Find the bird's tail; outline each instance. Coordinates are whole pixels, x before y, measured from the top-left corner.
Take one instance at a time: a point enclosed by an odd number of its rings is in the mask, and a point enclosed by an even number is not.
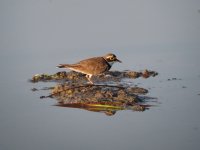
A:
[[[60,68],[67,68],[71,66],[67,64],[59,64],[59,65],[55,67]]]

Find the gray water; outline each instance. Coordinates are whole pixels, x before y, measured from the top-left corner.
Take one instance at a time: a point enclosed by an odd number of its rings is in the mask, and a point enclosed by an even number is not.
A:
[[[154,0],[150,1],[108,0],[95,1],[91,0],[69,0],[65,1],[43,0],[0,0],[0,66],[1,70],[0,77],[0,150],[33,150],[37,149],[50,150],[80,150],[86,150],[91,149],[96,150],[141,149],[158,150],[162,149],[171,150],[196,150],[200,148],[200,121],[199,117],[200,107],[200,71],[199,67],[200,61],[200,2],[194,0],[186,1],[178,0],[158,1]],[[64,108],[52,106],[57,102],[53,99],[40,100],[40,95],[47,95],[49,91],[32,92],[31,88],[42,88],[48,86],[55,85],[55,83],[40,83],[34,84],[27,81],[36,73],[54,73],[60,70],[54,67],[60,63],[73,63],[88,57],[104,55],[109,52],[115,53],[123,63],[114,65],[112,70],[123,70],[127,69],[137,71],[147,69],[156,71],[160,74],[154,78],[145,79],[141,78],[132,81],[138,85],[149,90],[148,96],[158,98],[153,102],[149,102],[155,106],[143,112],[134,112],[130,110],[118,111],[114,116],[107,116],[103,113],[91,112],[86,110],[71,108]],[[177,80],[168,80],[176,77]]]

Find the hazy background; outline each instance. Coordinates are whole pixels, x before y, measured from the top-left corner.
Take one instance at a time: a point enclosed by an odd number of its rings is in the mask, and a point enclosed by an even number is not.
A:
[[[79,0],[0,0],[0,19],[1,23],[0,30],[0,38],[1,51],[14,50],[33,51],[37,53],[44,49],[46,52],[55,53],[56,51],[79,50],[85,51],[90,50],[103,50],[116,49],[134,51],[129,47],[149,47],[182,46],[199,47],[200,31],[200,1],[196,0],[150,0],[152,1],[144,0]]]
[[[119,66],[123,68],[128,69],[143,69],[135,62],[147,59],[151,62],[150,57],[158,52],[169,51],[182,50],[190,51],[192,50],[199,51],[200,43],[200,1],[196,0],[142,0],[65,0],[0,0],[0,50],[2,58],[7,60],[6,65],[15,65],[14,61],[8,61],[8,58],[13,60],[25,62],[30,61],[34,62],[29,64],[33,71],[31,74],[37,72],[55,71],[52,66],[65,62],[69,63],[76,62],[81,59],[93,56],[103,55],[109,52],[115,53],[125,62]],[[137,53],[143,51],[149,52],[141,58]],[[129,54],[131,60],[137,61],[130,64],[126,54]],[[156,66],[149,66],[145,63],[146,67],[150,67],[154,70]],[[3,63],[1,63],[3,69],[5,68]],[[50,62],[47,58],[51,60]]]
[[[82,150],[94,149],[105,150],[129,149],[177,150],[200,149],[200,121],[199,117],[200,103],[199,99],[200,91],[200,71],[199,67],[200,61],[200,0],[194,0],[0,0],[0,124],[0,150],[9,150],[13,149],[26,150],[44,149],[53,150],[69,149]],[[56,83],[44,83],[32,84],[27,81],[36,73],[54,73],[60,70],[54,67],[60,63],[72,63],[88,57],[103,55],[109,52],[115,53],[123,63],[114,65],[112,70],[122,70],[126,69],[137,70],[150,69],[159,72],[159,76],[145,80],[139,79],[132,81],[142,87],[149,89],[149,96],[158,97],[158,106],[144,112],[121,111],[110,117],[97,113],[76,109],[54,107],[55,100],[49,99],[43,101],[38,98],[42,95],[47,95],[49,91],[32,92],[31,88],[42,88]],[[181,80],[167,81],[174,77]]]

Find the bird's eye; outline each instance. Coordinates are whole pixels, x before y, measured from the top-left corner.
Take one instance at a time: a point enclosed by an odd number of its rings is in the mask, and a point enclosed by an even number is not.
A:
[[[114,57],[110,57],[110,60],[114,60],[115,58]]]

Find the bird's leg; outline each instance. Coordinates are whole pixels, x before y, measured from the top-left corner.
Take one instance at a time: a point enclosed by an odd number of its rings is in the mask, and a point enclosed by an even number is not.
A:
[[[88,75],[87,73],[86,77],[91,84],[94,84],[91,80],[92,75]]]

